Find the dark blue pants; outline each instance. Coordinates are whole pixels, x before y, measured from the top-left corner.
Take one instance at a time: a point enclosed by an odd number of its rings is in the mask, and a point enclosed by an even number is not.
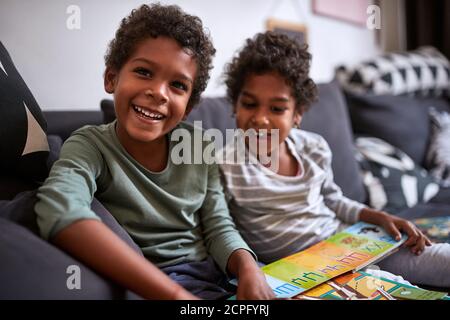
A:
[[[203,299],[213,300],[218,299],[226,299],[234,294],[236,290],[235,286],[229,284],[227,276],[222,272],[212,258],[213,257],[208,257],[207,259],[199,262],[189,262],[163,268],[161,270],[167,274],[171,279],[178,283],[191,293]]]

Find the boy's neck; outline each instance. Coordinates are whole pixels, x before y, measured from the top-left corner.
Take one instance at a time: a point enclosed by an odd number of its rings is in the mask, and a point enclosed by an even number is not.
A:
[[[156,140],[149,142],[142,142],[134,140],[130,138],[125,138],[117,135],[119,141],[126,151],[140,164],[148,170],[154,172],[160,172],[164,170],[167,166],[169,154],[169,140],[167,134]]]

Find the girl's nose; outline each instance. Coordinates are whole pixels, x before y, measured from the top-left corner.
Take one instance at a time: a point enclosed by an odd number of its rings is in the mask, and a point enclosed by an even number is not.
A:
[[[269,120],[267,116],[264,112],[256,112],[251,119],[252,124],[256,126],[265,126],[269,124]]]

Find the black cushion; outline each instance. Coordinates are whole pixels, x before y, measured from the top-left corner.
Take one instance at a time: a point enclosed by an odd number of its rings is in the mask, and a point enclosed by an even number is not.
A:
[[[355,144],[358,150],[357,158],[364,176],[364,183],[368,192],[369,199],[368,204],[373,208],[379,210],[384,210],[393,214],[397,214],[406,208],[412,207],[418,203],[423,203],[427,202],[439,192],[439,186],[424,168],[415,163],[407,154],[379,138],[369,137],[360,137],[356,139]]]
[[[450,108],[448,103],[445,99],[386,95],[377,96],[371,95],[360,95],[346,94],[347,100],[353,128],[355,133],[376,137],[382,139],[395,146],[406,153],[418,164],[424,165],[428,141],[429,141],[430,129],[428,110],[432,105],[439,110]]]
[[[101,110],[88,110],[86,111],[44,111],[43,113],[47,121],[48,127],[48,135],[57,135],[64,141],[70,136],[72,132],[78,129],[83,126],[88,125],[96,125],[103,124],[103,116]]]
[[[36,222],[37,218],[34,210],[34,206],[37,200],[36,194],[37,190],[32,190],[19,193],[13,200],[7,201],[0,201],[0,217],[13,221],[28,229],[33,233],[39,236],[39,230]],[[91,204],[91,208],[109,228],[138,253],[142,254],[139,248],[130,237],[128,233],[121,227],[115,219],[95,197]]]
[[[41,181],[48,175],[47,163],[46,163],[49,152],[48,142],[46,136],[46,122],[42,114],[38,104],[14,65],[12,60],[3,44],[0,41],[0,155],[0,174],[6,173],[11,174],[12,171],[28,179]]]
[[[105,123],[109,123],[115,120],[116,118],[114,104],[113,100],[109,99],[103,99],[102,101],[101,99],[100,105],[103,116],[103,122]]]
[[[25,228],[11,221],[0,217],[0,254],[2,262],[0,264],[0,299],[121,299],[126,298],[126,290],[104,279],[85,266],[62,251],[43,240]],[[73,265],[79,266],[81,290],[68,290],[67,281],[70,275],[67,271],[68,267]]]
[[[40,238],[34,210],[34,205],[36,201],[36,190],[19,193],[12,201],[0,201],[0,255],[2,263],[0,263],[0,299],[140,299],[136,295],[105,279],[95,273],[87,267],[61,250]],[[126,232],[100,203],[95,198],[91,206],[93,210],[111,230],[137,252],[142,255],[141,251]],[[71,264],[80,267],[81,281],[81,290],[69,290],[66,285],[69,275],[66,270]]]
[[[302,129],[314,132],[323,136],[328,143],[333,154],[332,166],[336,183],[340,186],[344,194],[351,199],[361,202],[365,202],[366,196],[362,180],[357,162],[354,156],[354,151],[353,136],[348,113],[344,98],[340,89],[336,82],[318,85],[319,91],[319,100],[311,106],[311,109],[304,114],[301,126]]]

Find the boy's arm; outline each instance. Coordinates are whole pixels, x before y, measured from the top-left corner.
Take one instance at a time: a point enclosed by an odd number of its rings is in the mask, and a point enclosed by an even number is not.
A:
[[[220,182],[219,170],[217,164],[212,164],[208,166],[207,193],[201,211],[201,217],[204,233],[205,241],[208,251],[223,271],[230,273],[239,279],[238,283],[237,296],[238,299],[267,299],[275,297],[273,292],[268,285],[264,275],[257,265],[255,257],[237,230],[228,210],[222,186]]]
[[[118,237],[106,226],[101,221],[86,219],[80,220],[66,227],[56,234],[53,240],[54,243],[94,270],[147,299],[197,299],[191,294],[182,287],[172,280],[144,257],[138,254]]]
[[[233,252],[230,257],[227,264],[227,271],[235,276],[238,280],[237,299],[273,299],[275,296],[271,288],[267,284],[264,274],[255,261],[252,255],[246,249],[238,249]]]

